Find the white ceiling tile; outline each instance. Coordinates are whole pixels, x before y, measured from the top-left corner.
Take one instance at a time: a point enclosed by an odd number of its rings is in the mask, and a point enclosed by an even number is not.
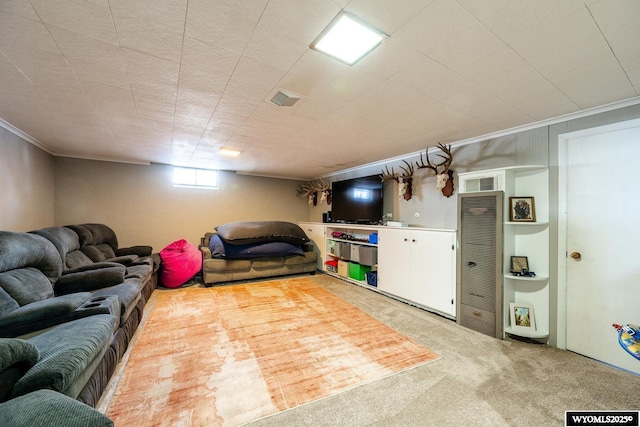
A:
[[[62,53],[66,58],[80,60],[84,62],[89,62],[99,66],[114,69],[124,70],[124,64],[119,46],[112,44],[63,29],[48,25],[47,29]]]
[[[595,62],[603,61],[612,58],[613,54],[609,45],[601,35],[597,35],[596,37],[574,45],[564,50],[559,50],[550,55],[545,56],[530,62],[541,74],[547,77],[552,77],[561,74],[565,74],[571,70],[584,68]]]
[[[62,28],[112,44],[117,44],[118,41],[113,23],[110,6],[108,0],[92,1],[70,0],[31,0],[30,2],[36,10],[42,21],[46,24]]]
[[[287,38],[308,46],[339,12],[341,8],[329,0],[307,0],[303,2],[287,0],[270,0],[266,6],[256,26],[252,39],[261,38],[272,38],[276,40]]]
[[[104,67],[94,63],[76,59],[67,58],[67,61],[70,66],[73,73],[81,82],[84,81],[98,83],[105,85],[113,86],[121,88],[129,88],[130,84],[126,72],[123,68],[114,68]]]
[[[427,57],[422,57],[393,76],[391,80],[405,86],[409,89],[420,90],[434,82],[453,72],[443,65],[438,63],[432,59]]]
[[[121,46],[125,48],[146,53],[152,56],[179,63],[182,49],[183,37],[181,33],[175,33],[153,24],[142,25],[138,22],[133,21],[129,18],[123,18],[116,21],[116,26]]]
[[[453,38],[468,30],[478,21],[457,3],[450,0],[434,0],[423,9],[404,25],[391,35],[413,49],[424,54],[428,54]]]
[[[618,93],[621,91],[628,93],[627,98],[637,95],[631,85],[619,63],[613,58],[609,58],[579,69],[572,70],[568,72],[551,77],[552,83],[568,96],[571,100],[583,108],[586,103],[592,104],[589,99],[594,98],[601,99],[602,95],[606,98],[610,93]]]
[[[400,8],[397,0],[384,0],[373,2],[365,0],[355,0],[348,3],[348,10],[354,13],[384,32],[391,34],[407,22],[430,3],[432,0],[404,0]]]
[[[239,55],[243,52],[267,4],[267,0],[224,0],[212,2],[208,0],[190,0],[187,16],[186,36],[210,43],[228,50]]]
[[[506,45],[485,27],[478,23],[473,25],[470,29],[452,38],[446,42],[440,47],[431,51],[428,56],[439,63],[453,70],[458,70],[468,64],[488,56],[506,47]]]
[[[640,17],[640,3],[636,1],[629,1],[601,0],[589,4],[589,10],[598,23],[598,25],[605,35],[616,30],[621,27],[624,27],[630,24],[637,27],[638,17]]]
[[[486,56],[459,69],[458,73],[468,80],[477,84],[496,79],[503,75],[528,66],[527,62],[510,47],[505,47]]]
[[[385,41],[370,54],[357,63],[356,66],[365,70],[368,72],[378,74],[386,78],[388,78],[400,72],[408,67],[423,56],[414,50],[408,49],[400,42],[393,38],[390,38]]]
[[[480,21],[483,21],[505,8],[511,4],[511,0],[484,0],[481,2],[474,0],[456,0],[459,4]]]
[[[13,94],[18,95],[22,94],[26,97],[33,98],[41,95],[34,83],[30,80],[11,63],[9,61],[5,56],[0,55],[0,94],[5,95]]]
[[[40,19],[30,2],[26,2],[22,0],[3,0],[0,4],[0,12],[4,12],[12,15],[16,15],[21,17],[39,21]]]

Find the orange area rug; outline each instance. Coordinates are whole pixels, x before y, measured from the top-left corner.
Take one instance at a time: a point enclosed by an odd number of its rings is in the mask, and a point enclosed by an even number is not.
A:
[[[194,287],[182,289],[156,291],[156,301],[138,336],[108,408],[107,415],[119,426],[235,426],[340,392],[434,360],[440,356],[366,314],[317,284],[310,278],[294,278],[262,282],[207,288]]]

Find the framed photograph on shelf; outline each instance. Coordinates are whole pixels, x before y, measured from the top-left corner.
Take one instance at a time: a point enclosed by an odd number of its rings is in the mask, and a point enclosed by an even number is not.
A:
[[[510,305],[510,316],[511,328],[515,331],[535,331],[536,329],[534,311],[532,304],[520,303],[511,303]]]
[[[528,258],[525,256],[511,256],[511,270],[510,268],[511,273],[516,273],[520,274],[528,272],[529,270]]]
[[[515,222],[535,222],[536,220],[535,210],[534,197],[530,196],[531,197],[509,197],[510,215],[510,221]]]

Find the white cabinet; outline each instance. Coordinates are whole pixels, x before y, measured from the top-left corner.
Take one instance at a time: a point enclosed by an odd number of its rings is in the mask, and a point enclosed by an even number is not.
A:
[[[379,232],[379,242],[378,289],[415,303],[450,317],[455,317],[455,232],[448,231],[421,230],[402,228],[381,228]]]
[[[324,263],[326,260],[326,246],[325,242],[326,238],[325,233],[326,228],[324,224],[320,223],[302,222],[299,225],[310,239],[313,245],[315,250],[318,254],[318,262],[317,266],[318,270],[323,270]]]
[[[323,260],[319,269],[324,272],[350,282],[405,301],[454,319],[456,315],[456,291],[455,287],[456,264],[455,260],[456,232],[452,230],[446,230],[368,225],[311,223],[304,222],[299,224],[314,243]],[[368,271],[377,272],[375,283],[368,283],[366,276]]]

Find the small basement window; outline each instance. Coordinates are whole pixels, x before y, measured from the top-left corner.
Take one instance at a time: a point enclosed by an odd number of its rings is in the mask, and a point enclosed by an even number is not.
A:
[[[173,180],[174,186],[203,188],[218,189],[218,170],[201,169],[178,167],[174,167]]]

